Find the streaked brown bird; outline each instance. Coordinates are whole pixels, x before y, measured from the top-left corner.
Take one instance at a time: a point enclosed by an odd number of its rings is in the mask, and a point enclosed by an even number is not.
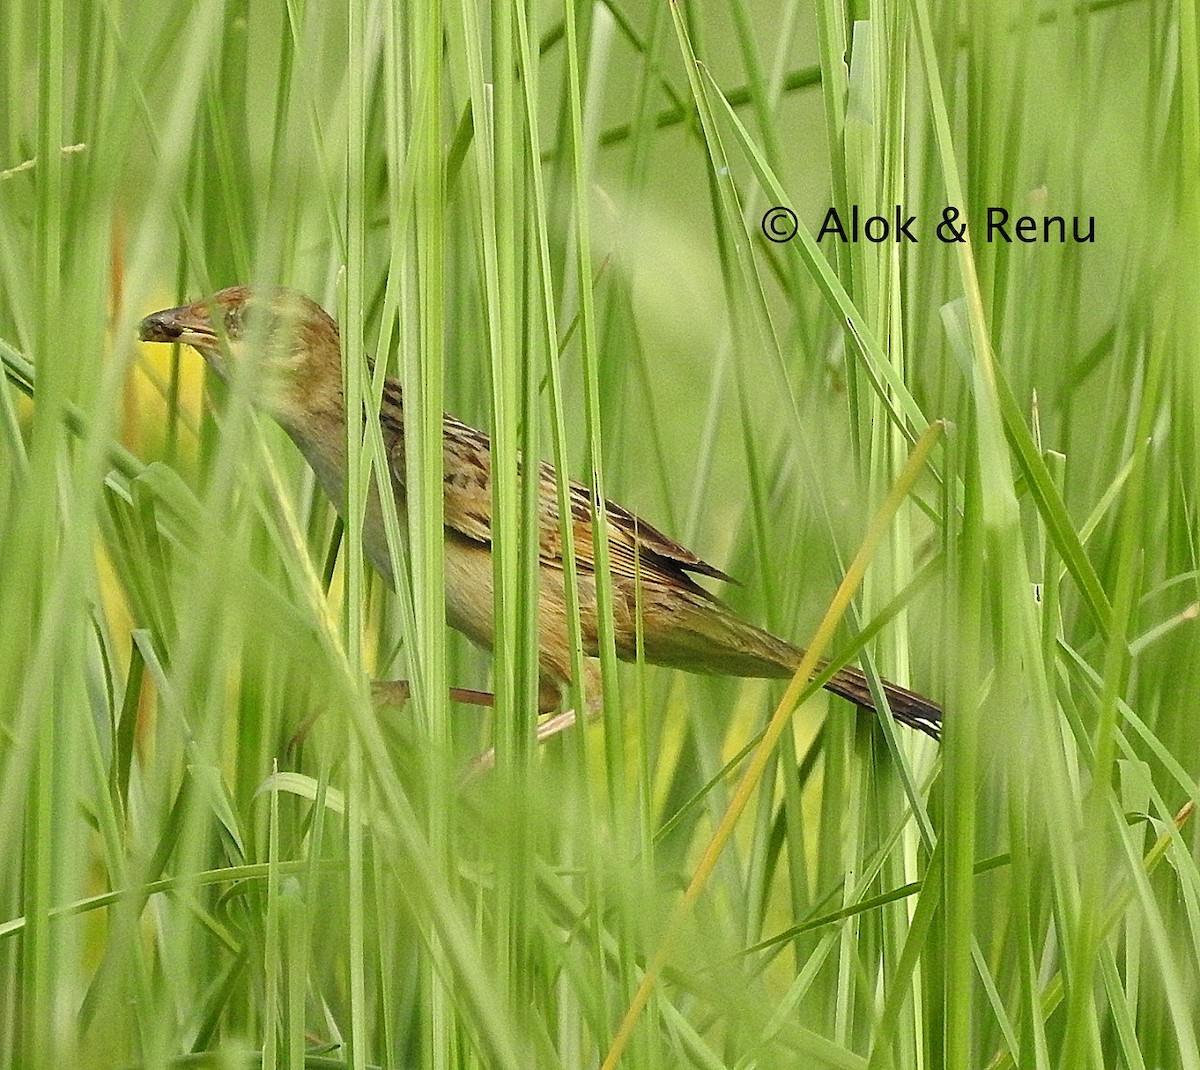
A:
[[[188,305],[156,312],[141,321],[140,336],[143,341],[189,344],[222,376],[254,346],[262,379],[260,404],[278,421],[299,448],[340,513],[345,513],[345,413],[339,331],[333,319],[316,303],[293,289],[235,286]],[[698,673],[767,678],[791,678],[803,650],[746,621],[693,580],[693,574],[726,581],[727,575],[616,503],[606,503],[618,656],[635,659],[635,582],[640,584],[645,660]],[[490,650],[494,634],[489,436],[447,415],[443,423],[444,463],[445,584],[448,624]],[[544,709],[556,705],[571,674],[556,474],[544,461],[539,466],[539,653]],[[597,617],[591,512],[587,487],[571,481],[569,491],[583,635],[588,655],[597,655]],[[379,416],[397,510],[403,524],[406,503],[402,392],[398,381],[386,379]],[[938,738],[942,712],[936,702],[886,681],[887,701],[896,720]],[[375,567],[391,582],[392,568],[378,500],[369,501],[363,532],[364,549]],[[846,666],[824,684],[829,690],[871,711],[876,707],[863,672]]]

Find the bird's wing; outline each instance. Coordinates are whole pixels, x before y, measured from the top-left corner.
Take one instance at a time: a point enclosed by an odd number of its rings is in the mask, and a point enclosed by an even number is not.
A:
[[[643,573],[667,570],[676,578],[681,572],[702,575],[732,583],[736,581],[648,523],[614,502],[605,500],[610,563],[614,576],[633,579],[636,569]],[[580,482],[568,481],[568,492],[577,561],[581,567],[594,571],[595,566],[592,533],[591,490]],[[556,473],[552,466],[542,462],[540,466],[539,493],[543,557],[562,558]]]
[[[444,463],[444,521],[446,526],[478,542],[491,542],[490,443],[487,435],[447,415],[443,427]],[[731,582],[735,580],[616,503],[606,502],[610,564],[615,579],[633,579],[636,572],[646,583],[655,579],[677,581],[689,572]],[[562,567],[562,547],[555,468],[544,462],[539,465],[539,544],[541,560],[549,566]],[[588,572],[595,572],[589,488],[569,480],[568,491],[577,567]],[[393,482],[402,487],[406,481],[403,434],[394,434],[389,458]]]

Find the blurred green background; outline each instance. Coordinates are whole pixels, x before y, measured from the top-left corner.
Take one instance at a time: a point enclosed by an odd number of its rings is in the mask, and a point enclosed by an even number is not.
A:
[[[1197,764],[1197,256],[1200,221],[1200,87],[1195,6],[1140,0],[1037,4],[820,0],[553,5],[9,0],[0,11],[0,823],[0,1055],[3,1066],[469,1066],[1200,1067],[1196,1020],[1200,887],[1191,814]],[[809,641],[915,441],[938,419],[944,433],[880,545],[828,653],[936,697],[948,710],[940,745],[823,696],[804,703],[770,755],[717,862],[703,857],[784,688],[602,660],[603,718],[537,745],[529,512],[514,460],[520,450],[552,460],[743,581],[718,592],[749,618],[801,644]],[[298,453],[243,389],[205,380],[198,356],[135,342],[141,316],[241,281],[303,288],[339,319],[352,379],[374,358],[404,383],[411,449],[423,464],[395,592],[373,577]],[[444,409],[494,434],[499,647],[493,660],[441,626],[438,412]],[[1094,243],[987,243],[987,207],[1094,221]],[[918,243],[814,243],[828,208],[917,216]],[[371,707],[367,679],[411,677],[415,699],[401,710]],[[446,684],[496,690],[495,715],[445,701]],[[791,207],[801,231],[785,244],[765,240],[764,211]],[[945,245],[933,233],[948,205],[971,221],[970,242]],[[496,745],[495,771],[463,779],[475,756]],[[368,485],[370,442],[353,457],[352,484]],[[653,990],[637,1019],[627,1011],[643,981]]]

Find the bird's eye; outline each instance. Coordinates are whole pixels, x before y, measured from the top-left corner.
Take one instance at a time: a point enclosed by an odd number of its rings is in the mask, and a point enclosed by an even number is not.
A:
[[[243,307],[239,305],[228,309],[225,314],[225,330],[228,337],[237,338],[241,336],[243,323]]]

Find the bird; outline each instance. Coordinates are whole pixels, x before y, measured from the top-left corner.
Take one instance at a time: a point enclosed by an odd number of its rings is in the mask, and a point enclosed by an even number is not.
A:
[[[220,377],[228,380],[234,363],[248,359],[254,346],[260,380],[255,401],[281,425],[313,470],[336,509],[345,517],[346,421],[340,336],[337,324],[317,302],[293,288],[236,285],[188,304],[152,313],[140,322],[141,341],[191,345]],[[636,625],[639,608],[642,621],[642,656],[646,662],[696,673],[751,678],[792,678],[804,650],[745,619],[696,580],[736,581],[618,503],[604,502],[609,552],[616,654],[624,660],[637,660]],[[447,413],[442,419],[446,622],[486,650],[494,641],[490,438]],[[557,475],[549,462],[538,463],[539,674],[542,713],[556,708],[572,675]],[[597,656],[599,643],[591,491],[580,482],[568,481],[569,527],[574,544],[581,629],[586,655]],[[403,394],[398,380],[384,379],[378,418],[388,465],[387,475],[402,525],[407,517]],[[894,719],[938,739],[943,710],[935,701],[886,680],[882,686]],[[394,571],[378,500],[371,497],[363,524],[363,549],[375,569],[391,583]],[[863,671],[851,664],[838,669],[823,686],[862,708],[873,712],[877,706]]]

